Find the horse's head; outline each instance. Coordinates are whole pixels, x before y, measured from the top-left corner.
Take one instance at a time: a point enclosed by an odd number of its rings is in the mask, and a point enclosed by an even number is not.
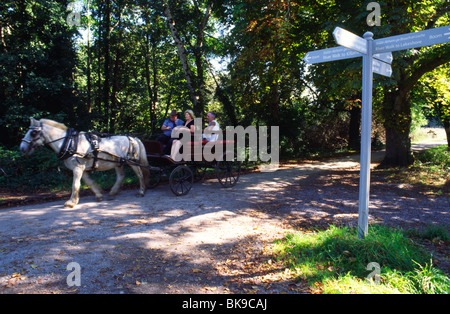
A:
[[[28,131],[25,136],[22,140],[20,147],[20,150],[23,154],[28,155],[32,154],[35,148],[42,146],[45,144],[45,140],[42,133],[42,125],[39,121],[32,118],[31,119],[31,124]]]

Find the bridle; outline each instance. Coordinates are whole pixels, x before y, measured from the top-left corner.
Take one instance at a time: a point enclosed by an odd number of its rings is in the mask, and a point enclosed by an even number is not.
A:
[[[46,142],[45,138],[42,134],[42,125],[40,126],[30,126],[28,130],[32,130],[31,134],[30,134],[32,138],[31,140],[26,140],[24,137],[21,141],[26,143],[32,147],[32,148],[36,148],[38,146],[34,144],[41,138],[43,139],[43,144],[39,146],[42,146],[47,145],[56,142],[67,138],[67,132],[65,136],[52,141]]]

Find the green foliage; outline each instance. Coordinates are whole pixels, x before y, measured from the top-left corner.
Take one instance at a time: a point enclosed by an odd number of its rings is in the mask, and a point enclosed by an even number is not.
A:
[[[17,148],[10,150],[6,149],[0,145],[0,188],[9,190],[22,191],[27,192],[41,190],[45,191],[71,187],[71,173],[67,171],[61,171],[64,166],[56,157],[53,151],[46,149],[39,149],[30,156],[25,156],[19,152]]]
[[[450,129],[450,83],[449,79],[450,73],[450,65],[446,64],[427,74],[421,79],[412,96],[416,103],[418,103],[423,109],[424,114],[428,116],[435,117],[443,124],[445,128]]]
[[[428,121],[424,114],[423,109],[420,105],[413,104],[412,108],[411,109],[411,118],[412,118],[410,131],[411,135],[413,133],[421,127],[427,125]]]
[[[427,150],[417,155],[417,162],[424,166],[431,167],[437,167],[444,171],[450,171],[450,152],[447,146],[439,146],[434,148]]]
[[[330,226],[327,230],[310,233],[297,233],[287,235],[285,239],[275,244],[274,249],[275,253],[298,277],[307,281],[314,287],[314,283],[322,282],[324,293],[448,293],[450,288],[450,279],[442,272],[431,265],[429,254],[420,249],[403,231],[380,226],[372,226],[366,238],[362,240],[358,238],[356,228]],[[379,285],[372,283],[366,283],[365,279],[372,272],[367,270],[367,264],[377,262],[381,267],[380,271],[381,281]]]
[[[448,228],[445,227],[447,226],[437,225],[430,225],[423,231],[418,233],[418,236],[425,239],[432,240],[440,240],[448,242],[450,239],[450,234],[449,236]]]
[[[193,109],[202,114],[211,108],[218,111],[220,125],[280,125],[282,153],[293,156],[324,149],[341,149],[350,137],[358,139],[360,125],[350,124],[349,115],[361,105],[361,64],[352,60],[342,61],[308,67],[300,60],[307,51],[336,46],[331,33],[337,25],[361,35],[367,30],[367,1],[256,1],[248,0],[154,1],[132,0],[120,1],[80,0],[81,25],[71,27],[66,23],[68,1],[19,0],[2,2],[0,6],[0,132],[5,135],[0,141],[9,148],[16,145],[25,131],[29,117],[49,117],[79,129],[115,133],[140,133],[148,137],[156,135],[168,111]],[[414,88],[416,80],[433,68],[435,61],[444,62],[449,58],[448,44],[435,47],[395,53],[394,74],[391,79],[375,76],[374,118],[395,126],[407,137],[411,121],[411,107],[407,98],[395,107],[392,100],[398,91]],[[370,29],[379,38],[448,24],[448,3],[443,0],[432,0],[423,2],[400,2],[393,7],[382,1],[382,26]],[[423,108],[428,108],[445,120],[447,113],[448,71],[444,69],[427,75],[413,92],[413,122],[421,119]],[[227,71],[216,73],[208,66],[213,58],[230,60]],[[185,48],[188,74],[177,52],[180,44]],[[179,34],[179,46],[169,28],[174,22]],[[174,21],[167,21],[164,5],[170,5]],[[396,107],[403,107],[399,112],[393,111]]]
[[[0,49],[0,131],[3,135],[1,141],[9,146],[16,145],[21,135],[22,128],[27,124],[30,116],[50,116],[54,118],[73,118],[73,111],[76,98],[73,92],[74,88],[72,73],[75,66],[75,52],[72,41],[75,32],[67,27],[64,20],[66,1],[35,1],[23,0],[2,2],[0,9],[1,40]]]

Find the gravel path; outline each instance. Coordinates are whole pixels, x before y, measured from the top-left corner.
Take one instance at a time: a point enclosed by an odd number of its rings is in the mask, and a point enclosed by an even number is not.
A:
[[[78,206],[73,209],[63,208],[64,201],[32,205],[0,210],[0,293],[256,293],[306,292],[292,281],[289,272],[272,261],[268,248],[274,239],[281,239],[286,232],[305,227],[318,227],[329,224],[357,224],[359,155],[325,161],[306,162],[299,165],[288,165],[273,173],[255,173],[241,176],[240,182],[232,189],[222,189],[215,179],[196,184],[186,197],[175,197],[167,185],[162,185],[153,190],[148,190],[144,198],[136,198],[133,191],[124,191],[114,200],[96,202],[93,196],[82,197]],[[430,197],[417,191],[414,187],[386,184],[374,178],[371,188],[370,221],[415,227],[433,223],[450,225],[448,210],[450,206],[448,195]],[[73,261],[81,266],[81,286],[68,286],[65,279],[72,271],[65,268]],[[373,166],[382,159],[382,153],[374,153]]]

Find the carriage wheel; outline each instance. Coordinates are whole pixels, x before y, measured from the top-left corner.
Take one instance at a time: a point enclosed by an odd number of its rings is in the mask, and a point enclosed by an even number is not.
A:
[[[162,174],[162,169],[157,170],[155,169],[150,169],[150,174],[149,179],[148,188],[151,189],[155,188],[160,183]]]
[[[194,176],[190,168],[184,165],[180,165],[173,170],[169,178],[170,187],[173,193],[178,196],[186,195],[191,189],[193,184]]]
[[[241,167],[241,162],[237,160],[236,155],[232,153],[225,153],[222,159],[224,160],[217,161],[216,166],[216,175],[220,184],[226,188],[232,187],[237,184],[240,175]],[[230,155],[234,157],[230,160],[225,157]]]

